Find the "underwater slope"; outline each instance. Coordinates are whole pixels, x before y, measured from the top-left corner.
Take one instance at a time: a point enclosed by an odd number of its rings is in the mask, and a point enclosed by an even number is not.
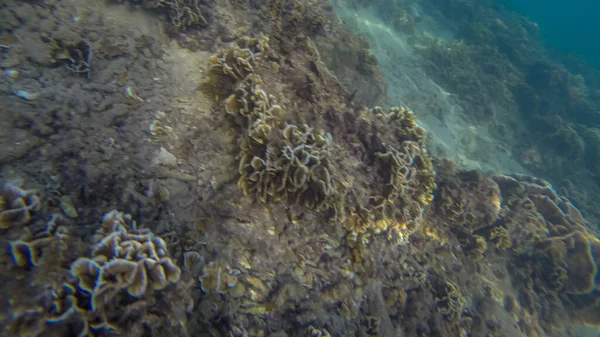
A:
[[[396,30],[393,25],[377,16],[376,9],[370,8],[352,9],[352,3],[344,1],[336,1],[335,11],[350,29],[366,37],[371,46],[371,50],[377,59],[378,65],[386,75],[387,85],[387,105],[407,104],[416,110],[423,111],[419,115],[419,121],[432,135],[431,144],[432,153],[450,157],[462,167],[475,168],[505,172],[525,172],[524,168],[510,156],[510,152],[502,139],[494,138],[489,129],[494,126],[489,123],[473,120],[465,110],[471,108],[462,106],[456,96],[439,85],[437,80],[431,77],[425,69],[426,60],[421,53],[430,47],[415,40],[415,30],[430,40],[437,40],[441,45],[446,40],[452,41],[454,33],[424,20],[412,27],[410,31]],[[420,18],[418,3],[406,7],[416,18]],[[507,108],[500,106],[495,106],[496,114],[500,115]],[[383,1],[380,6],[385,6]]]
[[[557,61],[542,47],[538,25],[517,14],[506,10],[493,1],[481,2],[446,0],[441,2],[426,1],[374,2],[367,4],[357,1],[339,2],[342,14],[350,18],[371,13],[369,18],[356,20],[348,19],[348,25],[359,30],[356,22],[384,22],[370,27],[385,27],[393,36],[389,38],[368,33],[366,37],[371,39],[376,52],[379,44],[385,46],[392,44],[403,51],[412,50],[417,56],[417,62],[409,61],[404,67],[413,72],[420,68],[443,89],[455,104],[454,109],[446,108],[450,115],[463,116],[458,121],[444,126],[455,140],[464,137],[467,141],[454,143],[470,160],[498,162],[490,168],[498,170],[503,162],[506,170],[518,170],[520,166],[528,171],[547,178],[569,195],[586,214],[593,217],[598,216],[590,197],[599,191],[598,170],[598,133],[600,102],[597,71],[574,60],[569,61],[568,68]],[[409,58],[390,58],[382,51],[382,68],[389,64],[395,69]],[[392,100],[410,89],[409,81],[396,81],[399,89],[390,96]],[[387,77],[403,77],[407,70],[395,72],[390,68],[386,73]],[[438,113],[437,118],[441,120],[449,114]],[[428,117],[421,117],[426,125]]]
[[[166,1],[159,9],[153,1],[47,1],[35,2],[4,1],[0,6],[2,22],[0,135],[0,171],[0,299],[2,336],[455,336],[459,335],[572,336],[573,321],[597,325],[598,234],[572,203],[547,182],[533,176],[493,174],[460,169],[449,159],[430,156],[427,131],[420,126],[419,111],[405,106],[381,107],[385,98],[384,77],[364,40],[343,27],[328,3],[288,1],[239,2]]]

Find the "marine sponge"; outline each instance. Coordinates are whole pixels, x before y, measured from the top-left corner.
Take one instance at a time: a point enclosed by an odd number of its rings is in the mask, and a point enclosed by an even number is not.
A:
[[[31,190],[23,190],[10,184],[6,183],[0,186],[1,193],[0,198],[0,229],[5,229],[16,226],[20,226],[29,223],[33,212],[40,211],[41,205],[39,198],[35,195],[35,191]]]

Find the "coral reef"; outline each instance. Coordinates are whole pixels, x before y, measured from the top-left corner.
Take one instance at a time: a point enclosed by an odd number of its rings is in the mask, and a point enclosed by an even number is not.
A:
[[[210,11],[202,5],[205,5],[197,0],[132,0],[131,3],[141,3],[142,7],[155,10],[159,9],[165,11],[172,25],[177,29],[184,31],[191,27],[205,27],[208,23],[206,16]],[[116,1],[122,2],[126,0],[113,0]]]
[[[598,221],[597,211],[587,196],[597,194],[600,190],[598,182],[598,167],[595,163],[597,138],[594,133],[600,122],[597,116],[600,102],[597,98],[599,71],[571,57],[551,55],[541,46],[537,24],[511,10],[509,6],[496,6],[488,2],[462,1],[453,0],[420,2],[413,0],[368,4],[363,1],[333,1],[343,12],[350,8],[359,13],[366,11],[374,13],[376,20],[380,19],[385,28],[393,30],[399,39],[408,39],[410,47],[406,49],[417,54],[421,65],[432,79],[457,101],[464,112],[467,122],[487,130],[499,153],[506,153],[535,175],[546,177],[576,204],[591,220]],[[479,162],[490,162],[490,155],[470,144],[463,144],[466,151]],[[400,73],[391,75],[391,81],[404,75]],[[446,116],[439,114],[434,117],[444,121]],[[515,166],[512,172],[525,172]],[[399,43],[398,48],[405,48]]]
[[[514,272],[514,281],[520,292],[520,305],[535,313],[549,326],[553,325],[546,315],[548,308],[560,309],[564,305],[570,312],[588,313],[594,310],[591,304],[597,300],[595,292],[598,263],[595,258],[599,245],[597,234],[591,230],[579,211],[564,197],[559,195],[549,183],[544,180],[523,175],[505,176],[497,175],[492,178],[498,183],[508,207],[504,207],[499,218],[490,234],[494,233],[499,228],[504,228],[511,241],[509,255],[517,269]],[[552,294],[551,299],[543,299],[536,291]]]
[[[1,46],[0,58],[5,75],[0,80],[7,103],[1,123],[0,178],[14,182],[1,187],[0,275],[2,335],[10,336],[415,336],[568,336],[573,323],[598,324],[598,234],[586,213],[579,212],[568,195],[543,180],[525,175],[509,176],[457,169],[451,161],[428,155],[425,132],[410,107],[368,107],[381,102],[384,85],[366,40],[344,30],[326,3],[313,1],[132,2],[110,6],[111,21],[102,16],[108,10],[104,2],[8,2],[0,5]],[[446,65],[465,66],[475,54],[460,46],[450,55],[442,42],[429,45]],[[411,12],[398,7],[387,14],[396,29],[414,32],[419,22],[410,20]],[[74,76],[69,65],[82,62],[87,54],[92,58],[90,76]],[[562,77],[551,75],[546,81],[529,80],[529,86],[550,91]],[[475,39],[488,38],[489,31],[467,22],[464,34]],[[169,15],[167,34],[159,29],[162,18],[137,9],[138,5]],[[464,91],[491,80],[472,82],[465,72],[446,73],[458,82],[466,76]],[[188,20],[193,13],[209,17],[198,25]],[[488,88],[503,97],[500,79]],[[591,125],[584,139],[586,153],[594,131]],[[531,75],[554,71],[540,64]],[[581,128],[573,123],[565,126],[570,136]],[[477,18],[468,2],[460,1],[467,13]],[[551,136],[556,144],[576,137]],[[440,3],[450,10],[459,3],[449,0]],[[188,6],[192,12],[171,12]],[[13,87],[33,94],[13,93]],[[515,49],[515,63],[523,56]],[[483,97],[474,94],[472,104]]]
[[[340,199],[339,184],[334,180],[330,158],[332,139],[330,134],[322,130],[315,130],[307,125],[284,124],[280,129],[281,119],[286,113],[284,108],[278,104],[276,98],[262,88],[265,84],[252,66],[268,49],[268,37],[262,36],[258,38],[242,38],[231,48],[214,55],[209,59],[209,71],[203,87],[209,89],[216,84],[220,88],[227,88],[227,80],[234,82],[232,94],[224,100],[225,111],[248,133],[240,139],[240,154],[238,186],[243,190],[245,195],[252,195],[264,202],[272,200],[286,200],[318,210],[330,208]]]
[[[409,236],[418,229],[425,210],[433,197],[433,190],[435,186],[433,166],[425,148],[424,139],[424,130],[416,125],[414,113],[406,107],[397,107],[385,112],[379,107],[372,109],[359,111],[358,136],[367,151],[365,160],[372,174],[376,176],[367,200],[361,200],[346,226],[356,234],[363,233],[371,226],[376,233],[386,232],[389,239],[397,244],[405,244]],[[391,131],[388,135],[378,131],[389,127]]]
[[[137,230],[130,217],[116,211],[111,211],[104,216],[101,227],[96,235],[102,238],[91,248],[90,258],[79,258],[70,265],[71,274],[77,278],[77,290],[83,292],[88,298],[88,303],[81,310],[85,310],[89,326],[95,330],[114,330],[121,334],[138,335],[143,333],[144,326],[152,329],[160,326],[162,318],[153,313],[153,307],[165,306],[172,308],[174,303],[168,304],[171,299],[167,294],[177,292],[174,286],[162,293],[167,286],[178,283],[181,277],[181,269],[169,258],[166,243],[159,237],[146,230]],[[181,331],[185,331],[185,325],[179,322]],[[180,315],[184,313],[185,309],[181,309]],[[157,291],[161,291],[160,295],[155,295]]]
[[[335,149],[331,133],[295,122],[281,122],[291,114],[275,98],[262,88],[267,86],[255,70],[258,61],[266,62],[263,57],[277,59],[276,54],[269,53],[268,38],[262,36],[258,38],[241,37],[231,49],[218,52],[209,59],[208,75],[200,87],[212,93],[215,86],[225,91],[234,91],[223,102],[225,111],[247,134],[240,139],[239,186],[246,195],[253,195],[264,203],[273,200],[286,200],[317,210],[333,210],[333,218],[339,222],[346,222],[345,209],[351,209],[351,215],[345,226],[356,236],[365,233],[370,227],[376,233],[386,232],[389,239],[397,244],[404,244],[418,228],[426,207],[431,200],[434,186],[434,170],[424,145],[424,130],[416,125],[414,113],[405,107],[393,108],[388,112],[379,107],[369,110],[359,109],[356,129],[360,131],[357,135],[369,154],[365,162],[378,177],[369,196],[357,204],[345,203],[346,183],[336,175],[337,170],[332,163],[337,162],[332,154]],[[390,136],[378,136],[378,130],[388,126],[394,130]]]
[[[147,328],[157,332],[168,326],[185,335],[186,327],[183,320],[191,305],[191,300],[185,293],[189,286],[180,283],[181,269],[169,258],[166,243],[148,230],[137,230],[131,217],[116,210],[105,214],[101,227],[94,236],[99,240],[91,249],[91,258],[81,257],[69,264],[77,250],[69,249],[83,245],[71,235],[59,216],[55,215],[39,229],[30,219],[18,222],[23,226],[18,240],[9,241],[7,249],[9,260],[5,270],[35,287],[27,291],[39,292],[39,296],[8,297],[10,316],[2,315],[3,334],[7,336],[99,336],[117,333],[122,335],[141,336]],[[17,195],[39,202],[33,191],[26,192],[6,183],[3,188],[6,198]],[[8,284],[12,284],[16,280],[8,280]]]

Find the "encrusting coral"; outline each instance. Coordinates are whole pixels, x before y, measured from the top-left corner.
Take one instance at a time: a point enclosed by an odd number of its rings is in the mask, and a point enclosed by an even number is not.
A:
[[[585,324],[598,324],[598,319],[592,319],[598,299],[598,271],[600,266],[597,257],[600,252],[600,241],[590,228],[579,211],[568,199],[561,195],[545,180],[524,175],[496,175],[492,177],[499,185],[505,204],[497,220],[489,230],[489,236],[493,241],[500,231],[510,240],[509,256],[514,259],[515,284],[522,294],[521,305],[534,313],[544,312],[549,307],[558,310],[558,298],[566,300],[563,305],[577,313]],[[536,291],[552,295],[548,298],[537,295]]]
[[[437,207],[436,211],[440,213],[442,219],[456,230],[460,230],[469,234],[485,227],[489,226],[495,222],[501,209],[502,201],[502,196],[497,183],[493,179],[473,170],[457,172],[451,165],[451,167],[438,170],[438,188],[436,192]],[[439,163],[440,167],[445,164]]]

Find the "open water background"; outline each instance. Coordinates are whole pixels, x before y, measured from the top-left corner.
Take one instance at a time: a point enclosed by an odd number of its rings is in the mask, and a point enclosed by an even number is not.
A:
[[[600,21],[600,1],[593,0],[560,1],[556,0],[497,0],[500,4],[517,11],[538,23],[540,30],[540,35],[549,50],[563,56],[571,54],[600,69]]]

